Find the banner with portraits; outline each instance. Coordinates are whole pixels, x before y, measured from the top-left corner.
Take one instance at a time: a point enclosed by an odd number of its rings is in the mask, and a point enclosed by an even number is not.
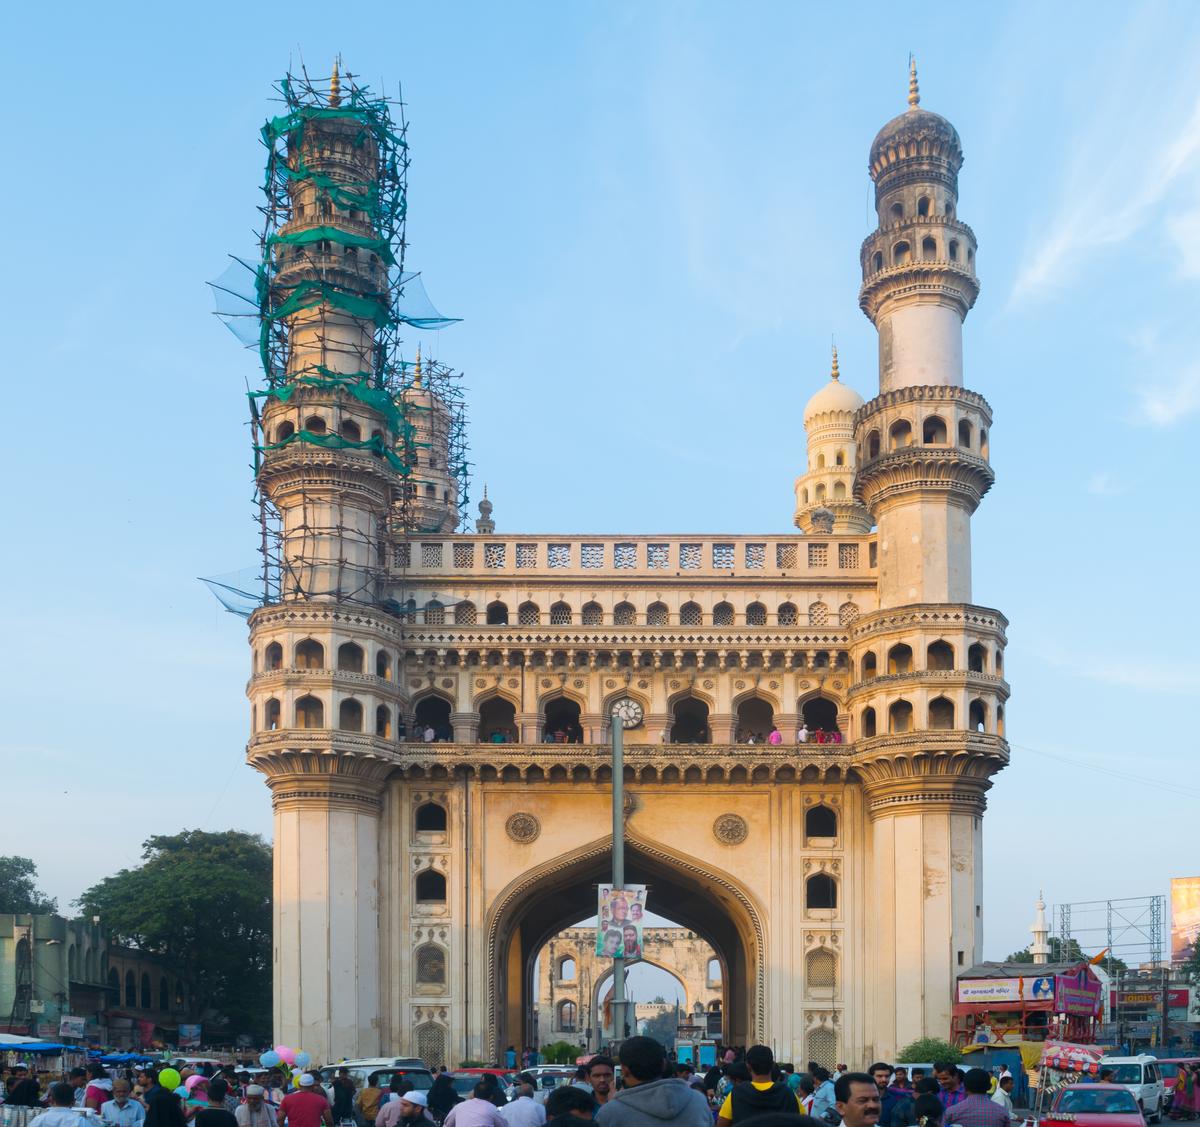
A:
[[[596,946],[596,954],[603,957],[633,959],[642,959],[643,925],[646,907],[647,885],[627,885],[623,888],[615,888],[610,885],[600,885],[598,891],[598,908]]]

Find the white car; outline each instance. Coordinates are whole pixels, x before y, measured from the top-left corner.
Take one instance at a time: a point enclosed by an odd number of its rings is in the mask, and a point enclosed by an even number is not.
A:
[[[1165,1088],[1157,1059],[1147,1054],[1126,1057],[1108,1056],[1101,1059],[1099,1066],[1100,1070],[1113,1072],[1112,1083],[1124,1086],[1133,1094],[1147,1121],[1161,1122],[1165,1100]]]

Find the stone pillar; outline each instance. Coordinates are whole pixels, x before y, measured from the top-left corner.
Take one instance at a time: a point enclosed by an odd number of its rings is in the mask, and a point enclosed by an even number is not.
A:
[[[733,717],[729,714],[710,713],[709,722],[711,742],[715,744],[728,744],[733,742],[733,730],[734,722]]]
[[[274,814],[274,1041],[301,1047],[319,1061],[377,1055],[380,1051],[379,864],[379,836],[383,778],[376,773],[310,774],[287,772],[269,776]]]
[[[869,930],[866,1029],[873,1038],[867,1057],[891,1060],[898,1049],[923,1036],[946,1037],[950,1030],[957,973],[982,959],[982,870],[981,827],[987,778],[922,776],[869,782],[864,791],[870,821],[867,901],[874,924]]]

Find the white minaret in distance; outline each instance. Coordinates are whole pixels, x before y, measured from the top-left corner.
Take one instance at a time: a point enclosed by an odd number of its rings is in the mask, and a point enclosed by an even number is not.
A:
[[[1036,906],[1035,918],[1031,926],[1032,940],[1030,950],[1034,963],[1043,965],[1049,962],[1050,948],[1048,940],[1049,931],[1045,912],[1046,906],[1043,898],[1043,894],[1040,890]]]

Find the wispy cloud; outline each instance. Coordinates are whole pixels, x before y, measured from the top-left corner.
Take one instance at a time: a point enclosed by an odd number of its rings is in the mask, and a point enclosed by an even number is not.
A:
[[[1134,661],[1125,656],[1111,658],[1091,652],[1068,651],[1052,644],[1035,647],[1036,655],[1056,669],[1086,680],[1142,692],[1175,695],[1192,695],[1200,692],[1200,661],[1147,658],[1143,653]]]
[[[1169,216],[1166,223],[1167,231],[1179,254],[1179,272],[1184,278],[1200,279],[1200,209]]]
[[[1158,427],[1168,427],[1180,422],[1200,409],[1200,365],[1193,365],[1162,381],[1138,385],[1135,389],[1137,404],[1136,417],[1139,422]]]
[[[1125,495],[1129,490],[1126,483],[1111,473],[1101,471],[1094,474],[1089,478],[1086,484],[1086,489],[1089,494],[1104,497],[1112,497]]]

